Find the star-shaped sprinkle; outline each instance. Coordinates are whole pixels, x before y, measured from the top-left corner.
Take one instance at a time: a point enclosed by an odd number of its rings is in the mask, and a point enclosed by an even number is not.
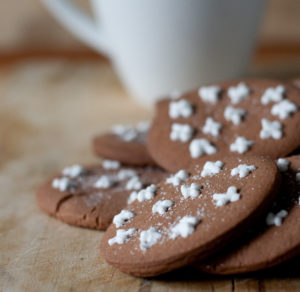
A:
[[[192,140],[189,146],[189,150],[192,158],[198,158],[206,154],[211,155],[216,153],[217,152],[217,148],[210,143],[207,139],[199,138],[201,139],[196,139]]]
[[[185,142],[189,141],[192,137],[194,133],[194,129],[188,124],[184,124],[174,123],[171,125],[171,129],[170,138],[172,141],[178,141]]]
[[[270,225],[281,226],[282,224],[283,219],[288,215],[288,212],[286,210],[282,210],[275,214],[271,212],[267,215],[266,222],[266,224],[270,226]]]
[[[256,169],[256,166],[252,165],[241,164],[231,170],[231,176],[239,175],[240,178],[244,178]]]
[[[191,103],[184,99],[182,99],[182,100],[170,102],[169,107],[169,117],[173,119],[179,118],[181,117],[185,118],[190,117],[193,113],[193,107]]]
[[[189,198],[193,198],[191,199],[198,197],[200,194],[201,187],[200,184],[194,183],[193,182],[190,186],[186,185],[182,185],[181,188],[181,192],[183,196],[185,199]]]
[[[128,210],[122,210],[119,214],[115,215],[113,219],[113,222],[117,228],[118,228],[122,226],[135,216],[135,215],[132,211]]]
[[[211,134],[213,136],[218,136],[222,128],[222,124],[218,122],[214,121],[214,119],[210,117],[208,117],[205,122],[205,124],[202,129],[202,132],[206,134]]]
[[[227,106],[225,109],[224,114],[224,118],[228,121],[232,122],[234,125],[238,125],[242,122],[245,115],[246,115],[246,111],[243,109],[239,108],[235,108],[231,106]]]
[[[236,104],[249,97],[250,91],[250,90],[246,84],[242,82],[235,86],[229,87],[228,92],[227,92],[230,99],[233,104]]]
[[[142,251],[145,251],[155,244],[156,244],[158,240],[162,237],[162,235],[157,228],[151,227],[149,229],[141,232],[140,235],[140,247]]]
[[[196,225],[199,224],[200,220],[199,218],[191,216],[184,216],[179,222],[178,224],[174,226],[171,230],[170,238],[173,239],[177,238],[179,236],[185,238],[192,234],[194,232],[195,228]]]
[[[276,86],[278,87],[273,87],[267,88],[261,98],[261,102],[263,105],[267,105],[272,102],[279,102],[284,99],[284,95],[286,91],[285,87],[281,85]]]
[[[221,171],[224,164],[223,162],[218,160],[218,161],[213,162],[211,161],[207,161],[204,166],[202,171],[201,174],[202,177],[211,176],[215,175],[213,174],[217,174]]]
[[[290,101],[286,99],[274,105],[273,106],[271,109],[271,114],[277,116],[281,119],[285,119],[289,117],[294,113],[298,111],[298,107],[293,103]]]
[[[136,229],[135,228],[131,228],[127,230],[121,229],[117,230],[116,235],[116,236],[108,240],[108,243],[110,246],[117,243],[118,244],[123,244],[129,241],[132,236],[136,233]]]
[[[189,176],[188,172],[187,172],[184,170],[179,170],[176,174],[171,176],[172,177],[167,178],[166,183],[169,184],[173,184],[173,186],[177,186],[178,185],[182,182],[186,180]]]
[[[213,195],[213,200],[217,201],[216,202],[216,206],[221,206],[225,205],[229,202],[234,202],[239,200],[240,199],[240,195],[237,191],[237,188],[234,186],[232,186],[228,188],[226,193],[217,193]]]
[[[263,139],[271,138],[276,139],[281,139],[283,134],[282,133],[282,124],[278,121],[270,121],[264,118],[261,121],[262,128],[260,132],[260,138]]]
[[[215,104],[218,102],[220,93],[221,93],[221,88],[218,86],[202,86],[198,91],[199,96],[202,100],[203,101],[208,103]]]
[[[230,151],[233,152],[237,152],[241,154],[243,154],[247,152],[251,147],[254,143],[254,141],[250,140],[249,140],[244,137],[239,136],[239,137],[236,138],[235,142],[230,145]]]
[[[173,204],[174,203],[170,200],[159,200],[153,205],[152,209],[152,213],[159,213],[160,215],[164,215],[171,207]]]

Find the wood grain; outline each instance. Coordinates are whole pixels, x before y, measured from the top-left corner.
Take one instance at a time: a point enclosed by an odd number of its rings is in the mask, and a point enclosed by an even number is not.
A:
[[[0,205],[0,291],[141,291],[146,292],[153,291],[296,291],[300,289],[299,266],[287,265],[284,270],[237,277],[219,277],[202,274],[192,268],[188,267],[154,279],[139,279],[126,275],[107,265],[98,253],[98,246],[103,233],[69,226],[45,215],[38,208],[35,201],[35,189],[49,176],[64,166],[74,163],[99,163],[98,159],[91,154],[90,142],[93,135],[106,130],[114,123],[129,123],[150,118],[152,112],[141,108],[126,96],[108,62],[82,59],[76,62],[62,59],[51,60],[29,60],[19,61],[0,68],[0,184],[1,188]],[[271,68],[261,67],[262,72]]]

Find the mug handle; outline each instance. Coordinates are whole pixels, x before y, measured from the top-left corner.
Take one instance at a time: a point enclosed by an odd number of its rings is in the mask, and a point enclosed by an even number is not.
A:
[[[54,17],[65,27],[73,34],[94,49],[99,52],[107,56],[109,55],[107,40],[105,39],[103,31],[97,27],[93,20],[89,16],[67,0],[42,0],[42,1]]]

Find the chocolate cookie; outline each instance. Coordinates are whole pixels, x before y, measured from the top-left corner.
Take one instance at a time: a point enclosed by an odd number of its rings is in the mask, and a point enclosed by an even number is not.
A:
[[[74,165],[63,170],[62,173],[48,180],[44,185],[40,187],[37,193],[37,201],[41,209],[47,213],[56,217],[65,222],[73,225],[103,230],[107,228],[112,221],[113,216],[126,206],[131,193],[135,193],[139,190],[153,183],[157,183],[169,175],[157,167],[122,167],[118,161],[103,160],[102,166],[92,166],[84,168],[78,165]]]
[[[300,91],[290,84],[272,80],[251,79],[224,83],[211,86],[204,86],[197,90],[185,94],[176,100],[163,100],[157,104],[157,112],[148,136],[148,147],[150,154],[157,163],[164,168],[174,172],[179,169],[188,169],[203,161],[220,159],[225,156],[238,156],[242,154],[253,155],[265,155],[275,159],[279,157],[283,157],[300,147],[300,135],[294,135],[299,132],[300,122]]]
[[[146,146],[146,142],[149,125],[149,123],[144,122],[140,122],[134,128],[133,126],[117,125],[112,129],[111,133],[107,133],[96,137],[93,140],[93,150],[95,154],[105,158],[110,159],[117,160],[125,164],[141,166],[148,165],[156,165],[156,164],[149,154]]]
[[[292,79],[291,82],[295,87],[300,88],[300,77],[298,78]]]
[[[219,256],[204,263],[199,263],[197,266],[203,271],[218,274],[229,274],[249,272],[270,267],[279,264],[300,253],[300,156],[294,156],[287,158],[278,160],[278,166],[282,173],[283,178],[281,190],[274,202],[269,212],[261,223],[260,231],[242,245],[230,252]]]
[[[265,211],[272,201],[280,183],[280,176],[275,163],[270,159],[256,156],[250,157],[240,157],[224,158],[219,161],[212,161],[196,166],[192,174],[182,170],[156,185],[151,185],[132,196],[131,204],[114,217],[113,222],[102,239],[100,250],[107,262],[124,272],[138,276],[154,276],[188,264],[198,259],[207,257],[236,238]]]

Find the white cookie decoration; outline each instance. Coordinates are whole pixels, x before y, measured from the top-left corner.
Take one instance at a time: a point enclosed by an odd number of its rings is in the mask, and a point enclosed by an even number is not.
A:
[[[279,158],[277,161],[277,166],[280,172],[284,172],[287,171],[290,163],[289,161],[283,158]]]
[[[158,229],[153,227],[148,228],[150,229],[141,232],[140,235],[140,249],[143,251],[145,251],[155,244],[157,243],[157,242],[162,236]]]
[[[112,133],[115,135],[120,136],[118,137],[127,142],[128,142],[132,141],[136,139],[138,135],[138,131],[131,126],[125,125],[115,125],[112,129]]]
[[[293,103],[290,101],[286,99],[274,105],[273,106],[271,109],[271,114],[275,116],[277,116],[281,119],[285,119],[289,117],[294,113],[298,111],[298,107]]]
[[[240,178],[244,178],[245,177],[251,173],[256,169],[256,166],[253,165],[241,164],[231,170],[231,176],[239,175]]]
[[[171,176],[172,177],[167,178],[166,183],[169,184],[173,184],[171,185],[176,186],[178,185],[187,179],[188,179],[189,175],[185,170],[179,170],[176,174]]]
[[[198,90],[198,94],[202,101],[213,104],[215,104],[218,102],[220,93],[221,93],[221,88],[218,86],[203,86]]]
[[[65,176],[67,176],[73,178],[77,177],[83,174],[84,174],[85,170],[83,167],[77,164],[75,164],[69,167],[67,167],[62,170],[62,174]]]
[[[243,109],[239,108],[235,108],[231,106],[227,106],[225,109],[224,114],[224,118],[228,121],[232,122],[234,125],[238,125],[241,124],[246,114],[246,111]]]
[[[119,214],[115,215],[113,219],[113,222],[117,228],[118,228],[122,226],[126,223],[131,219],[135,217],[135,215],[132,211],[126,210],[122,210]]]
[[[278,87],[273,87],[267,88],[261,98],[261,102],[263,105],[267,105],[272,102],[279,102],[284,99],[284,95],[286,91],[285,87],[281,85],[276,86]]]
[[[211,161],[207,161],[204,166],[202,171],[201,174],[202,177],[211,176],[215,175],[216,174],[220,173],[224,164],[223,162],[218,160],[218,161],[213,162]]]
[[[171,129],[170,138],[172,141],[178,141],[185,142],[189,141],[192,137],[194,133],[194,129],[188,124],[184,124],[174,123],[171,125]]]
[[[153,184],[138,192],[137,196],[137,200],[140,202],[142,202],[146,200],[149,200],[155,197],[155,193],[157,189],[155,185]]]
[[[205,124],[202,129],[202,132],[206,134],[209,134],[213,136],[217,136],[219,135],[222,128],[222,124],[213,120],[213,118],[209,117],[208,117],[205,122]]]
[[[185,238],[192,234],[195,230],[196,225],[199,224],[200,220],[199,218],[192,216],[184,216],[184,217],[180,219],[179,223],[172,228],[171,231],[170,238],[173,239],[177,238],[179,236]]]
[[[69,190],[71,188],[76,187],[76,183],[75,185],[70,179],[66,177],[61,177],[63,178],[55,178],[52,182],[52,187],[59,190],[59,191],[63,192]]]
[[[118,161],[114,160],[110,160],[106,159],[107,160],[103,160],[102,163],[102,167],[107,170],[112,170],[117,169],[121,167],[121,163]]]
[[[232,186],[228,188],[226,193],[221,193],[217,194],[217,193],[213,195],[213,200],[217,202],[215,202],[216,206],[221,206],[225,205],[229,202],[235,202],[239,200],[240,199],[240,195],[237,191],[237,188],[234,186]]]
[[[171,200],[159,200],[154,204],[152,208],[152,212],[153,214],[158,213],[158,214],[163,215],[172,207],[173,203]]]
[[[107,175],[103,175],[94,183],[94,187],[97,188],[107,189],[111,187],[115,184],[116,181],[115,180],[112,176]]]
[[[200,194],[201,188],[200,184],[196,183],[192,183],[191,185],[182,185],[181,188],[181,192],[185,200],[186,199],[190,198],[192,199],[198,197]]]
[[[230,146],[230,151],[233,152],[237,152],[241,154],[243,154],[249,151],[249,150],[254,143],[254,141],[250,140],[249,140],[244,137],[238,136],[235,141]]]
[[[193,113],[193,107],[191,103],[184,99],[182,99],[178,101],[174,101],[169,104],[169,117],[173,119],[176,119],[181,117],[184,118],[190,117]]]
[[[274,225],[278,227],[282,225],[282,222],[284,218],[288,215],[288,212],[286,210],[282,210],[275,214],[271,212],[267,215],[266,222],[266,224],[270,226],[270,225]]]
[[[281,139],[283,135],[282,130],[282,124],[278,121],[270,121],[264,118],[261,121],[262,128],[260,132],[260,138],[263,139],[269,139],[267,138],[277,139],[275,140]]]
[[[236,86],[229,87],[228,91],[227,93],[231,101],[231,103],[235,104],[239,103],[243,100],[248,98],[250,93],[250,89],[248,87],[245,83],[241,82]]]
[[[120,229],[116,231],[116,236],[108,240],[108,243],[110,246],[116,244],[123,244],[129,241],[132,236],[136,233],[136,229],[135,228],[131,228],[127,230],[121,229]]]
[[[127,183],[125,187],[126,190],[137,190],[141,189],[143,185],[138,176],[134,176],[130,178]]]
[[[208,140],[203,138],[198,138],[200,139],[196,139],[192,140],[189,146],[189,148],[190,154],[192,158],[198,158],[204,155],[211,155],[216,153],[217,152],[217,148],[211,144]]]

